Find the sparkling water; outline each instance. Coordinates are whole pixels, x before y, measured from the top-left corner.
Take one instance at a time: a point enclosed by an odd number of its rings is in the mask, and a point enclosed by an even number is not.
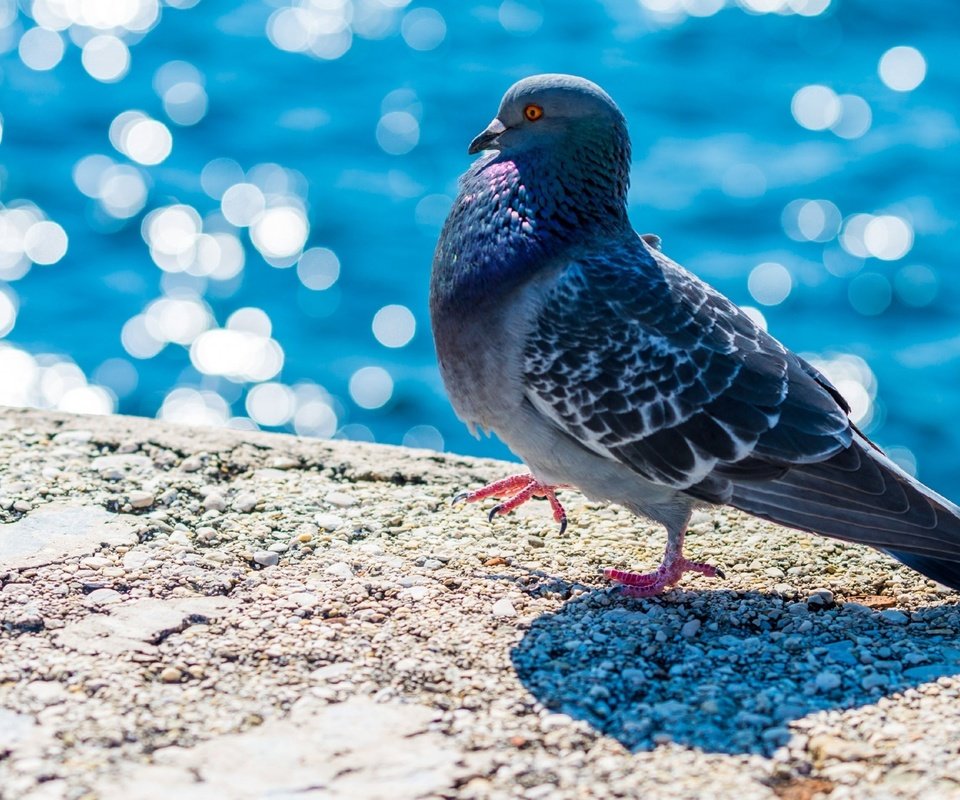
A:
[[[497,441],[471,439],[444,399],[430,339],[426,300],[432,247],[468,159],[465,146],[493,117],[502,91],[521,76],[546,71],[582,73],[618,99],[635,140],[630,213],[638,230],[660,233],[665,251],[726,293],[788,345],[805,353],[848,397],[855,420],[902,464],[947,494],[960,496],[955,460],[960,444],[960,309],[956,222],[960,214],[960,67],[955,40],[960,8],[951,0],[912,4],[838,0],[661,0],[436,2],[431,6],[408,0],[73,0],[0,1],[0,402],[86,412],[122,412],[185,422],[355,438],[488,455],[508,455]]]

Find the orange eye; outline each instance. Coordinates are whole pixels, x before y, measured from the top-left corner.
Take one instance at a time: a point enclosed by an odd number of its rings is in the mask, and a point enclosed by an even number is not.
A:
[[[530,104],[525,107],[523,114],[528,121],[538,121],[543,115],[543,109],[538,105],[534,104]]]

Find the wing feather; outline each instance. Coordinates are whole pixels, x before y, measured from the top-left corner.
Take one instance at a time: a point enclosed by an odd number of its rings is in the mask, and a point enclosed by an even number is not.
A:
[[[531,402],[563,429],[594,451],[628,465],[644,477],[720,502],[729,499],[733,478],[782,474],[785,464],[818,461],[848,446],[852,437],[845,409],[839,406],[826,379],[760,329],[734,305],[661,254],[637,246],[606,252],[602,258],[582,258],[571,264],[543,305],[525,349],[525,386]]]

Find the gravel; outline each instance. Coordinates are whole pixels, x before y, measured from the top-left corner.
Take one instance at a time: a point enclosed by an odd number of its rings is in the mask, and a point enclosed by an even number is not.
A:
[[[122,417],[94,418],[7,409],[0,412],[0,795],[1,799],[316,796],[336,798],[564,798],[641,796],[767,798],[960,797],[960,679],[960,613],[957,597],[873,551],[787,531],[727,510],[699,510],[692,521],[688,555],[722,565],[726,580],[690,577],[660,598],[625,598],[599,576],[603,566],[653,569],[661,555],[664,533],[624,512],[563,492],[571,526],[560,536],[544,503],[532,503],[489,525],[484,507],[450,505],[455,493],[509,473],[511,465],[372,445],[177,427]]]

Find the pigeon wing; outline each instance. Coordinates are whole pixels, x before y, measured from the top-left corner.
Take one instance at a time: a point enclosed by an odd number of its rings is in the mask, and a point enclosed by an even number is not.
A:
[[[525,378],[526,395],[533,405],[588,449],[623,463],[650,480],[675,487],[710,502],[729,502],[735,480],[768,480],[784,474],[792,464],[820,462],[848,446],[853,438],[845,408],[838,403],[836,391],[823,376],[755,325],[739,308],[670,260],[639,245],[573,261],[548,295],[525,346]]]

